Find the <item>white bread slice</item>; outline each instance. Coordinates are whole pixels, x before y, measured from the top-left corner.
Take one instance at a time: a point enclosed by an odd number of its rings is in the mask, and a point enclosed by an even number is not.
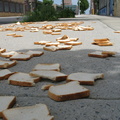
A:
[[[8,76],[10,76],[16,72],[11,72],[10,70],[6,69],[2,70],[0,70],[0,80],[6,79],[10,77]]]
[[[89,53],[88,56],[91,57],[92,57],[105,58],[109,56],[106,54],[102,54],[102,52],[100,51],[94,51],[96,52]]]
[[[79,72],[77,73],[73,73],[69,75],[68,74],[67,81],[68,82],[72,81],[76,81],[80,82],[81,85],[94,85],[94,81],[97,79],[101,79],[104,78],[104,74],[102,73],[93,73],[95,74],[91,73],[87,73]]]
[[[57,46],[61,43],[57,42],[53,42],[49,43],[46,43],[45,46]]]
[[[36,57],[40,56],[44,54],[44,52],[40,51],[32,51],[30,50],[24,53],[25,54],[29,55],[35,57]]]
[[[57,32],[52,32],[51,35],[61,35],[61,33]]]
[[[54,81],[61,81],[66,80],[67,76],[67,75],[57,71],[33,71],[29,73],[31,74],[30,75],[34,77],[38,77],[51,80]]]
[[[63,43],[70,42],[70,39],[67,39],[63,40],[56,40],[60,43]]]
[[[63,40],[68,39],[70,38],[66,35],[63,36],[56,39],[57,40]]]
[[[15,61],[2,60],[0,60],[0,68],[8,68],[13,66],[17,64],[17,62]]]
[[[77,81],[73,81],[75,82],[69,82],[64,84],[53,86],[50,87],[48,91],[48,96],[52,99],[56,101],[61,101],[72,100],[81,98],[88,97],[90,95],[90,91],[84,87],[78,84],[80,83]]]
[[[19,53],[16,54],[11,57],[10,56],[10,60],[24,60],[22,61],[27,60],[28,60],[32,58],[34,56],[31,55]]]
[[[11,57],[17,53],[18,52],[12,51],[7,51],[9,52],[0,53],[0,57],[3,57],[7,58]]]
[[[38,42],[34,42],[34,44],[41,45],[45,45],[46,43],[50,43],[52,41],[36,41]]]
[[[63,30],[59,29],[52,29],[52,32],[61,32]]]
[[[108,51],[102,51],[102,54],[107,54],[108,56],[112,56],[116,54],[116,52]]]
[[[57,51],[58,47],[54,46],[46,46],[48,47],[43,47],[44,50],[50,51],[54,52]]]
[[[81,45],[83,43],[81,42],[69,41],[71,42],[66,42],[63,44],[68,45]]]
[[[52,84],[47,84],[49,85],[44,85],[40,88],[43,90],[47,90],[52,86],[54,85]]]
[[[54,120],[54,116],[51,116],[47,106],[44,104],[37,104],[33,106],[31,106],[21,107],[9,109],[8,110],[4,110],[2,113],[2,116],[4,120]]]
[[[58,45],[57,48],[58,46],[57,50],[70,50],[72,47],[72,45]]]
[[[7,109],[13,107],[13,106],[16,102],[16,97],[14,96],[0,96],[0,117],[2,117],[2,112]]]
[[[0,53],[2,53],[6,52],[6,49],[2,48],[0,48]]]
[[[8,83],[13,85],[24,86],[34,86],[36,82],[39,82],[40,81],[40,77],[33,77],[31,76],[27,73],[17,72],[19,73],[16,73],[12,75],[8,78]]]
[[[61,67],[59,63],[54,63],[56,64],[37,64],[33,69],[33,71],[45,70],[54,71],[60,71]]]

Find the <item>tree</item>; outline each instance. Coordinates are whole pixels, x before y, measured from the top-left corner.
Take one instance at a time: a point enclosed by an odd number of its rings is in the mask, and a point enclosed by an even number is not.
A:
[[[79,0],[78,5],[79,7],[80,5],[80,13],[83,14],[84,14],[87,9],[89,8],[89,4],[88,0]]]
[[[43,4],[48,5],[52,5],[54,3],[53,0],[43,0]]]

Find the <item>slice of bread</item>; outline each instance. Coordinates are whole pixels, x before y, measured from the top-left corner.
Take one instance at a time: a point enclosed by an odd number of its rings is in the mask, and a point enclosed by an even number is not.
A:
[[[7,34],[7,36],[13,36],[17,34],[15,33],[11,33],[13,34]]]
[[[57,32],[52,32],[51,35],[61,35],[61,33]]]
[[[35,83],[40,81],[40,77],[33,77],[31,76],[27,73],[17,72],[19,73],[16,73],[12,75],[8,78],[8,83],[13,85],[24,86],[35,86]]]
[[[63,40],[68,39],[70,38],[66,35],[63,36],[56,39],[57,40]]]
[[[71,42],[72,41],[76,41],[80,38],[69,38]]]
[[[13,35],[13,37],[23,37],[23,35],[19,35],[15,34],[17,35]]]
[[[60,71],[61,67],[59,63],[54,63],[56,64],[37,64],[33,69],[33,71],[48,70],[51,71]]]
[[[90,91],[84,87],[78,84],[80,83],[76,81],[73,82],[69,82],[64,84],[53,86],[50,87],[48,91],[48,96],[52,99],[56,101],[64,101],[77,99],[87,97],[90,95]]]
[[[47,106],[44,104],[37,104],[33,106],[31,106],[21,107],[9,109],[8,110],[4,110],[2,113],[2,116],[4,120],[54,120],[54,116],[51,116]]]
[[[36,57],[40,56],[44,54],[44,52],[40,51],[32,51],[30,50],[24,53],[25,54],[29,55],[35,57]]]
[[[34,44],[41,45],[45,45],[47,43],[51,43],[51,41],[37,41],[39,42],[34,42]]]
[[[70,50],[72,47],[72,45],[58,45],[57,48],[58,46],[57,50]]]
[[[52,30],[45,30],[44,29],[43,34],[51,34],[52,32]]]
[[[40,77],[46,79],[48,79],[54,81],[61,81],[66,80],[67,76],[67,75],[57,71],[33,71],[29,73],[31,74],[30,75],[34,77]]]
[[[6,49],[2,48],[0,48],[0,53],[2,53],[6,52]]]
[[[63,43],[70,42],[70,39],[67,39],[63,40],[56,40],[60,43]]]
[[[101,39],[94,39],[95,42],[105,41],[109,41],[109,39],[107,38],[103,38]]]
[[[57,46],[61,43],[57,42],[53,42],[49,43],[46,43],[45,46]]]
[[[81,85],[94,85],[94,81],[97,79],[101,79],[104,78],[104,74],[102,73],[93,73],[95,74],[91,73],[87,73],[79,72],[77,73],[73,73],[69,75],[68,74],[67,81],[68,82],[72,81],[76,81],[80,82]]]
[[[10,76],[16,72],[11,72],[10,70],[6,69],[2,70],[0,70],[0,80],[6,79],[10,77],[8,76]]]
[[[81,45],[83,43],[81,42],[70,41],[70,42],[63,43],[66,45]]]
[[[15,61],[2,60],[0,60],[0,68],[8,68],[13,66],[17,64],[17,62]]]
[[[61,32],[63,30],[59,29],[53,29],[52,32]]]
[[[11,57],[10,56],[10,60],[18,60],[25,61],[30,59],[34,56],[31,55],[19,53],[16,54]]]
[[[93,57],[104,58],[108,57],[108,54],[102,54],[102,52],[100,51],[94,51],[96,52],[89,53],[88,56],[91,57]]]
[[[108,51],[102,51],[102,54],[107,54],[108,56],[112,56],[116,54],[116,52]]]
[[[99,46],[113,46],[113,43],[111,42],[107,42],[109,43],[98,43]]]
[[[50,51],[54,52],[57,51],[58,47],[54,46],[46,46],[48,47],[43,47],[44,50]]]
[[[9,52],[0,53],[0,57],[3,57],[7,58],[11,57],[17,53],[18,52],[12,51],[7,51]]]
[[[14,96],[0,96],[0,117],[2,117],[2,112],[7,109],[13,107],[16,102],[16,97]]]
[[[120,33],[120,31],[114,31],[114,33]]]

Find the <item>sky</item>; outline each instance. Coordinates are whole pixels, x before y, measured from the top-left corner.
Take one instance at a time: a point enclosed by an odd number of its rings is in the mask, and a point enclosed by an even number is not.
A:
[[[55,4],[61,5],[62,4],[62,0],[52,0],[54,1],[54,5]],[[79,0],[72,0],[72,4],[75,5],[77,5],[77,1]],[[87,9],[85,13],[88,14],[89,14],[90,7],[89,9],[88,7],[88,11]],[[90,3],[90,0],[87,1]],[[43,0],[38,0],[41,1]]]

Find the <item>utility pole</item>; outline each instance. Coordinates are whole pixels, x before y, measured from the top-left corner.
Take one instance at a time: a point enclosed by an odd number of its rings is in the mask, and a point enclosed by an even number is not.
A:
[[[64,10],[64,0],[62,0],[62,6]]]
[[[78,0],[78,14],[79,16],[81,12],[80,8],[81,0]]]

